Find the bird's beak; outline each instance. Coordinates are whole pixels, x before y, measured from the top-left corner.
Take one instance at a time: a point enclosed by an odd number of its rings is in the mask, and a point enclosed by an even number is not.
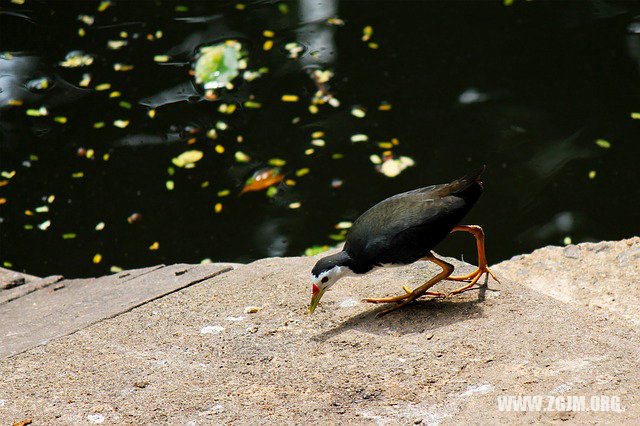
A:
[[[309,313],[312,314],[316,308],[321,298],[326,290],[327,289],[320,289],[317,285],[313,284],[312,287],[312,296],[309,308]]]

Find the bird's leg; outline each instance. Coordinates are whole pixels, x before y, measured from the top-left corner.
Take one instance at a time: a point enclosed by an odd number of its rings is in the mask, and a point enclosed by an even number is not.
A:
[[[397,309],[426,294],[437,296],[445,296],[441,293],[428,292],[427,290],[442,280],[447,278],[452,273],[454,269],[453,265],[439,259],[430,254],[423,259],[431,261],[437,264],[443,269],[442,272],[437,275],[422,285],[410,292],[407,287],[403,287],[406,293],[395,297],[375,299],[363,299],[364,302],[373,303],[379,303],[402,302],[397,305],[383,311],[377,314],[378,318]]]
[[[484,231],[480,226],[474,225],[465,225],[461,226],[457,226],[450,232],[455,232],[462,231],[471,233],[476,238],[478,257],[478,266],[477,270],[465,276],[449,276],[448,280],[461,281],[471,280],[470,283],[450,293],[450,295],[460,293],[466,290],[476,284],[482,275],[486,274],[491,276],[494,280],[499,281],[489,269],[486,259],[484,245]]]

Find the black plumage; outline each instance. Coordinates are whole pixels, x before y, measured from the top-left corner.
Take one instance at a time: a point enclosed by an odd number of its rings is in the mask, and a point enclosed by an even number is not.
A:
[[[366,273],[376,266],[387,264],[410,264],[428,255],[433,248],[444,239],[469,211],[479,198],[483,190],[482,184],[479,179],[485,168],[484,166],[471,173],[450,183],[430,186],[398,194],[381,201],[362,214],[353,224],[347,236],[343,251],[319,260],[312,272],[316,277],[323,271],[335,266],[346,266],[357,274]]]

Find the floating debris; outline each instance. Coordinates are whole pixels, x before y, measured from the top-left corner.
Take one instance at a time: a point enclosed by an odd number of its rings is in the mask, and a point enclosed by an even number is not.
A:
[[[125,72],[134,69],[134,66],[132,65],[128,65],[120,63],[115,63],[113,66],[114,70],[120,72]]]
[[[304,51],[304,47],[298,43],[296,42],[290,42],[285,45],[285,51],[286,49],[289,53],[289,58],[293,59],[298,58],[299,54]]]
[[[127,41],[125,40],[109,40],[107,43],[107,47],[112,50],[117,50],[127,45]]]
[[[247,192],[255,191],[259,191],[263,189],[268,188],[282,181],[284,177],[279,168],[275,167],[273,168],[267,168],[256,171],[246,182],[244,187],[240,193],[241,195]]]
[[[78,234],[72,233],[64,233],[66,234],[62,234],[62,239],[66,240],[71,239],[75,239],[77,235]]]
[[[141,221],[142,217],[141,213],[135,212],[128,217],[127,216],[127,221],[130,225],[131,224]]]
[[[357,106],[352,108],[351,113],[354,116],[358,118],[364,118],[366,115],[366,111],[364,108]]]
[[[154,59],[155,62],[161,63],[165,63],[169,61],[170,59],[171,58],[167,55],[155,55],[153,59]]]
[[[310,169],[308,168],[303,168],[296,171],[296,175],[297,177],[301,177],[309,173],[310,171]]]
[[[264,51],[268,51],[272,48],[274,43],[273,40],[266,40],[263,45],[263,49]]]
[[[103,12],[112,4],[111,1],[107,0],[103,0],[98,7],[98,12]]]
[[[630,115],[631,118],[634,119],[640,119],[640,112],[631,112]]]
[[[113,273],[118,273],[123,271],[123,268],[119,267],[120,266],[113,265],[112,267],[111,265],[110,272]]]
[[[273,166],[281,167],[285,165],[286,165],[286,161],[283,159],[277,158],[273,158],[269,160],[268,163],[269,164]]]
[[[245,163],[250,161],[251,160],[249,156],[243,152],[241,151],[236,151],[234,156],[236,161],[241,163]]]
[[[297,95],[285,94],[286,95],[282,95],[281,100],[284,102],[298,102],[299,98]]]
[[[606,140],[602,139],[597,139],[595,142],[598,146],[602,148],[607,149],[611,147],[611,143]]]
[[[385,160],[380,167],[379,170],[381,173],[388,177],[394,177],[398,176],[401,172],[407,168],[412,166],[415,164],[414,160],[406,156],[402,156],[397,159],[391,158]]]
[[[85,66],[89,66],[93,63],[94,59],[91,55],[86,54],[81,51],[72,51],[65,56],[65,60],[59,63],[62,67],[72,68]]]
[[[360,142],[365,142],[369,140],[368,135],[364,134],[355,134],[351,136],[351,142],[355,143]]]
[[[218,202],[218,203],[215,204],[214,209],[215,213],[219,213],[221,212],[223,207],[222,205],[223,204]]]
[[[159,248],[159,242],[155,241],[147,248],[152,251],[160,249]]]
[[[186,151],[171,160],[173,164],[179,167],[191,168],[194,167],[196,162],[203,158],[203,152],[198,150],[189,150],[191,151]]]
[[[290,209],[297,209],[301,207],[301,203],[299,202],[292,202],[294,203],[290,203],[289,206]]]
[[[378,106],[378,110],[381,111],[388,111],[392,109],[392,105],[389,103],[384,101]]]
[[[594,170],[590,170],[592,171],[589,171],[588,175],[589,179],[594,179],[596,176],[596,171]]]
[[[239,74],[240,62],[243,56],[241,49],[241,44],[235,40],[228,40],[224,43],[200,48],[199,55],[194,66],[195,79],[197,84],[201,85],[206,89],[211,89],[213,90],[227,86]]]
[[[48,116],[48,111],[46,107],[43,106],[38,109],[35,109],[31,108],[26,110],[26,115],[34,117]]]
[[[371,37],[373,34],[373,27],[368,25],[363,28],[363,32],[362,41],[365,42],[369,41]]]
[[[348,221],[342,221],[335,225],[335,229],[350,229],[353,223]]]
[[[167,180],[165,183],[166,189],[170,191],[171,191],[175,188],[175,184],[174,181],[170,180]]]
[[[129,124],[129,120],[125,120],[117,119],[119,120],[115,120],[113,123],[114,126],[120,128],[126,128]]]
[[[95,229],[96,231],[100,231],[104,229],[105,227],[105,223],[103,222],[98,222],[100,223],[96,224]]]
[[[51,225],[51,221],[49,220],[47,220],[41,223],[42,224],[37,225],[39,229],[44,231],[48,229],[50,226]]]
[[[338,189],[343,186],[344,182],[342,179],[336,178],[331,181],[331,187],[334,189]]]
[[[100,263],[102,259],[102,255],[99,253],[97,253],[93,256],[92,261],[94,264],[98,264]]]

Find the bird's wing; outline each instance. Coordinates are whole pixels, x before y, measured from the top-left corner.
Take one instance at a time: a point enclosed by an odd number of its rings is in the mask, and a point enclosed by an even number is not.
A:
[[[462,218],[476,201],[482,190],[478,180],[484,167],[450,183],[421,188],[393,196],[382,201],[368,210],[354,222],[346,240],[344,250],[361,259],[368,259],[375,254],[387,253],[391,257],[400,246],[411,257],[435,246]],[[469,198],[466,191],[472,191]]]

